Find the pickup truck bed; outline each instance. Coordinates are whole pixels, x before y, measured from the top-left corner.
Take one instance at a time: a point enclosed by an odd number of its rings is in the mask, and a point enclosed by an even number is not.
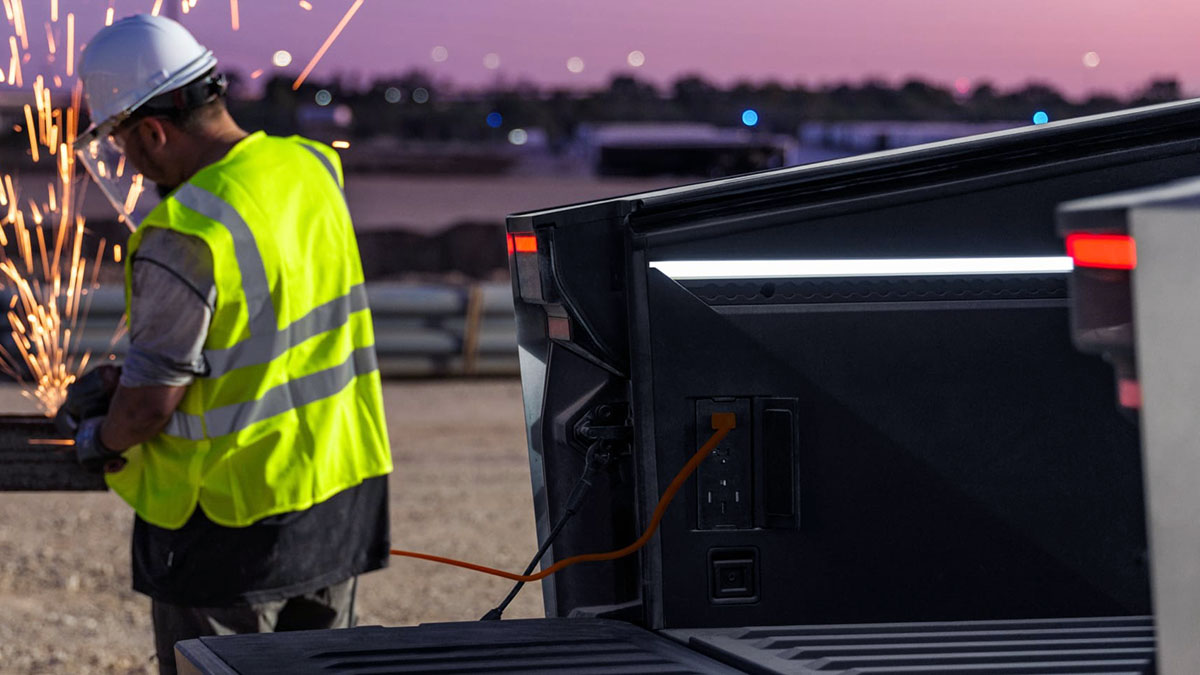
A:
[[[669,630],[659,635],[620,621],[597,619],[557,619],[431,624],[402,628],[365,627],[340,631],[320,631],[208,638],[183,642],[178,647],[186,675],[189,661],[211,674],[285,672],[294,675],[339,673],[361,675],[416,673],[563,673],[602,675],[692,673],[754,673],[778,675],[875,675],[913,673],[969,673],[973,675],[1121,673],[1141,674],[1153,673],[1154,627],[1148,616],[1085,619],[790,626]]]

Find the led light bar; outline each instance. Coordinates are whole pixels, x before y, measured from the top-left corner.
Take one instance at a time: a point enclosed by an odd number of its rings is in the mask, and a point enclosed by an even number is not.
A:
[[[1066,256],[1038,257],[867,259],[767,260],[688,260],[651,262],[650,266],[677,280],[702,279],[813,278],[844,277],[943,276],[1014,274],[1066,274],[1073,270],[1073,258]]]

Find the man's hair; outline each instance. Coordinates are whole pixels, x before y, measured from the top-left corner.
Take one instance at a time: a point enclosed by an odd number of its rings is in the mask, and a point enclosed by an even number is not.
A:
[[[147,117],[160,117],[168,120],[185,132],[195,132],[206,124],[219,118],[226,110],[225,100],[227,85],[224,75],[215,74],[215,70],[210,72],[175,90],[161,94],[134,111],[132,118]]]
[[[169,120],[185,132],[191,133],[220,118],[227,110],[224,98],[220,97],[196,107],[186,109],[167,116]]]

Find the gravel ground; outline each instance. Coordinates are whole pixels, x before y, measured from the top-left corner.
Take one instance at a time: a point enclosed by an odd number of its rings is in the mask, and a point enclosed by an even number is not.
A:
[[[112,493],[0,493],[0,673],[155,673],[148,599],[130,590],[128,542],[132,521],[132,511]],[[396,469],[390,480],[393,546],[457,557],[519,572],[536,548],[519,384],[515,380],[387,382],[384,393]],[[360,578],[358,602],[360,625],[407,625],[428,622],[476,619],[503,598],[510,585],[507,581],[421,561],[393,558],[390,568]],[[540,588],[528,585],[506,613],[506,619],[542,616]],[[0,387],[0,410],[17,413],[31,409],[13,387]]]

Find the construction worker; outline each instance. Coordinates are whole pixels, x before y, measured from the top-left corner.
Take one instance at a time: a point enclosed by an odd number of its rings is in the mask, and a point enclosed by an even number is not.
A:
[[[281,138],[241,130],[224,107],[225,79],[214,71],[218,60],[181,25],[167,18],[139,14],[116,22],[91,38],[79,66],[92,124],[75,145],[78,156],[124,218],[133,219],[116,179],[130,177],[126,162],[155,185],[162,199],[131,234],[125,268],[130,347],[121,371],[99,371],[72,388],[68,410],[87,411],[79,398],[112,391],[106,414],[77,418],[76,450],[82,464],[104,470],[109,487],[136,510],[132,549],[133,589],[150,596],[160,672],[175,673],[174,643],[203,635],[352,626],[356,575],[386,566],[389,542],[386,480],[392,466],[360,259],[345,200],[339,158],[330,147],[298,137]]]

